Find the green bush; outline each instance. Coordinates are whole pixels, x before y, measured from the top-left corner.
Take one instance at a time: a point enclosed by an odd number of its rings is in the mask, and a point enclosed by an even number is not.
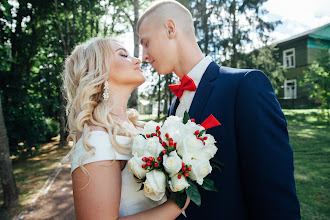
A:
[[[59,131],[59,123],[51,118],[46,118],[44,115],[43,109],[36,105],[29,103],[24,110],[20,108],[9,107],[6,111],[6,118],[5,118],[8,137],[9,139],[10,151],[11,155],[14,155],[23,158],[30,157],[37,153],[39,149],[39,145],[46,142],[50,140],[50,138],[58,135]]]
[[[44,137],[45,136],[47,140],[49,140],[53,137],[57,136],[58,135],[60,130],[60,126],[59,122],[51,118],[46,118],[45,121],[47,128],[45,131]]]

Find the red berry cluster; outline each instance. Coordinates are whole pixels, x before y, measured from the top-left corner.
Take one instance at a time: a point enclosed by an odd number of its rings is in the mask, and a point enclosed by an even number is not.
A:
[[[160,161],[159,158],[162,159],[159,157],[157,158],[158,162],[152,157],[143,157],[142,160],[144,162],[146,162],[146,164],[143,164],[142,167],[144,169],[148,169],[148,167],[152,168],[152,167],[156,168],[159,167],[159,163],[157,163]]]
[[[155,133],[147,134],[146,133],[146,138],[149,138],[158,136],[158,137],[161,142],[161,139],[160,134],[161,136],[160,128],[158,125],[156,128],[156,132]]]
[[[178,175],[178,179],[181,179],[182,175],[187,178],[188,176],[189,178],[189,173],[187,172],[191,171],[191,166],[186,165],[183,163],[182,162],[182,166],[181,170]]]
[[[178,143],[174,143],[173,139],[169,137],[169,135],[167,132],[165,135],[166,140],[169,142],[168,147],[172,152],[175,148],[176,150],[177,144]],[[162,145],[164,148],[168,146],[167,145],[166,142],[163,142]]]
[[[197,139],[201,140],[205,146],[205,139],[206,141],[208,137],[207,136],[201,137],[200,136],[200,131],[198,130],[197,129],[194,133]]]

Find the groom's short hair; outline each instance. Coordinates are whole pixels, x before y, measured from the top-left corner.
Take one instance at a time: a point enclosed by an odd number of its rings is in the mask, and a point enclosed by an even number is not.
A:
[[[192,34],[194,34],[194,25],[192,16],[189,10],[180,3],[176,1],[171,0],[168,0],[164,1],[157,1],[152,4],[143,14],[139,19],[136,28],[138,34],[139,30],[142,23],[147,17],[150,17],[157,16],[164,19],[173,19],[174,15],[176,18],[180,17],[180,20],[181,24],[177,24],[184,30],[188,31],[192,31]]]

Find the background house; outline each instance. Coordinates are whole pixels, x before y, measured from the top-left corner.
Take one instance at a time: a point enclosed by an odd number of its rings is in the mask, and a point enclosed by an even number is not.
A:
[[[330,53],[330,23],[291,37],[276,43],[276,45],[279,49],[280,56],[283,66],[286,70],[283,88],[278,94],[278,98],[281,104],[282,108],[293,108],[313,105],[317,103],[308,100],[308,92],[303,86],[299,86],[304,76],[304,72],[317,58],[321,50],[328,50]]]

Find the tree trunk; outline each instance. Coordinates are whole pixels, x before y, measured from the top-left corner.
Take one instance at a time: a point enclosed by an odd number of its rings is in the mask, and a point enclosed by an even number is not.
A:
[[[157,75],[159,76],[158,83],[158,120],[160,120],[160,111],[161,97],[161,78],[160,74]]]
[[[168,94],[170,91],[168,86],[169,84],[169,79],[171,76],[170,74],[166,74],[165,77],[165,81],[164,96],[164,107],[163,114],[166,115],[167,115],[168,111]]]
[[[6,128],[5,126],[1,103],[1,97],[0,99],[0,176],[2,185],[3,193],[3,200],[4,202],[3,207],[5,208],[7,207],[16,205],[18,202],[18,191],[15,180],[11,163],[9,151],[9,145]]]
[[[67,145],[67,141],[68,133],[66,130],[66,120],[65,103],[65,99],[63,97],[62,92],[59,93],[60,97],[60,140],[59,147],[62,147]]]
[[[207,23],[209,16],[208,12],[207,11],[207,5],[206,0],[204,0],[203,3],[203,10],[202,21],[204,36],[204,52],[206,57],[209,53],[208,49],[209,39],[209,28]]]
[[[139,2],[138,0],[134,0],[134,21],[132,26],[134,35],[134,55],[135,57],[139,57],[139,37],[136,31],[136,26],[139,16]],[[138,110],[138,88],[136,88],[132,93],[129,102],[129,108],[133,108],[137,110]]]
[[[236,0],[234,0],[232,4],[233,21],[232,28],[232,41],[233,53],[231,61],[231,67],[237,67],[237,51],[236,47],[237,43],[236,28],[237,28],[236,25]]]
[[[55,0],[55,10],[58,26],[58,31],[62,44],[64,54],[64,58],[66,58],[68,54],[69,47],[70,41],[69,33],[70,33],[69,23],[68,19],[67,8],[65,8],[66,28],[66,36],[65,36],[62,28],[60,19],[58,11],[58,5],[57,0]],[[65,105],[65,101],[63,97],[61,90],[59,93],[60,107],[60,141],[59,146],[61,147],[66,145],[67,143],[67,138],[68,134],[66,131],[66,124]]]

